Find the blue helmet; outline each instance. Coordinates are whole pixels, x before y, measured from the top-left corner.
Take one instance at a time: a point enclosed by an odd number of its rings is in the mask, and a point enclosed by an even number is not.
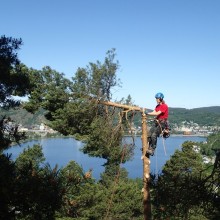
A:
[[[160,92],[156,94],[155,97],[157,99],[163,99],[164,97],[163,93],[160,93]]]

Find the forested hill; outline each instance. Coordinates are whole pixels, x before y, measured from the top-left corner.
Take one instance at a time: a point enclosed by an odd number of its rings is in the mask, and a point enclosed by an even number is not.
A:
[[[9,117],[18,124],[21,124],[22,126],[30,128],[36,125],[40,125],[40,124],[45,122],[46,120],[44,116],[45,111],[41,109],[34,114],[32,114],[21,108],[17,109],[13,109],[7,110],[0,109],[0,116],[5,116]]]
[[[190,122],[190,121],[198,124],[202,126],[206,126],[204,125],[211,126],[220,126],[220,106],[213,106],[209,107],[204,107],[191,109],[179,108],[169,108],[169,119],[170,123],[174,124],[174,123],[178,124],[184,121]]]
[[[179,124],[184,121],[197,123],[199,125],[203,126],[207,125],[212,126],[220,126],[220,106],[214,106],[210,107],[204,107],[191,109],[179,108],[174,108],[170,107],[169,110],[169,120],[170,124]],[[44,111],[43,110],[39,111],[33,115],[32,114],[27,112],[26,110],[22,109],[13,110],[13,109],[7,111],[5,110],[0,109],[0,115],[2,116],[4,115],[9,116],[18,123],[23,125],[24,126],[31,127],[34,125],[39,124],[45,121],[44,115]],[[137,119],[135,124],[136,124],[138,120],[140,123],[140,118],[139,120]]]

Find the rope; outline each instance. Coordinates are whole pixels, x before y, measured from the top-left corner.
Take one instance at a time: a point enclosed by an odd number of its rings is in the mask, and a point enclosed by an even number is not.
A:
[[[164,138],[165,139],[162,134],[162,138],[164,150],[165,156],[167,156],[165,144]],[[160,131],[161,135],[163,131],[162,128],[162,127],[159,121],[157,119],[157,122],[160,127],[161,133]]]
[[[157,147],[156,150],[156,179],[158,179],[158,160]]]
[[[166,150],[165,143],[164,139],[166,138],[162,137],[163,144],[165,155],[166,157],[167,155]]]

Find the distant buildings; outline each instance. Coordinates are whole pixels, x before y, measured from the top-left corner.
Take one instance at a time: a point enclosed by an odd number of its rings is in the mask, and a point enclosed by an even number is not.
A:
[[[199,126],[198,124],[191,122],[185,122],[185,121],[180,124],[181,125],[174,124],[170,124],[171,132],[171,136],[172,134],[191,135],[198,135],[207,136],[210,134],[220,131],[220,127],[216,126]],[[19,127],[19,131],[24,132],[32,132],[43,135],[44,134],[51,134],[58,133],[58,132],[49,127],[44,123],[39,124],[41,125],[35,125],[29,128],[27,127],[23,127],[21,124]],[[142,127],[140,126],[136,126],[132,123],[131,127],[126,131],[127,134],[132,135],[141,135],[142,131]],[[148,128],[150,128],[150,125],[148,125]]]
[[[24,127],[21,125],[19,126],[18,130],[22,132],[29,132],[36,133],[42,136],[46,136],[44,135],[49,134],[59,133],[46,125],[47,124],[42,123],[39,125],[34,125],[34,126],[30,128]]]

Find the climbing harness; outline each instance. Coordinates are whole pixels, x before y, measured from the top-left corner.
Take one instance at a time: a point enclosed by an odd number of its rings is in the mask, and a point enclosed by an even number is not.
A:
[[[163,144],[165,155],[167,155],[166,150],[165,144],[164,140],[168,138],[170,135],[170,130],[167,120],[157,120],[157,122],[160,127],[161,131],[161,135],[163,139],[161,140],[163,140]],[[163,129],[162,130],[161,122],[165,123],[165,128]]]
[[[163,129],[162,133],[161,133],[164,139],[165,137],[165,139],[169,138],[170,134],[170,129],[168,128],[164,128],[166,129]]]
[[[169,138],[170,134],[170,130],[171,130],[167,121],[168,120],[158,120],[156,119],[157,122],[160,127],[161,131],[161,136],[166,139]],[[165,125],[164,129],[162,128],[161,123],[164,123]]]
[[[170,134],[170,130],[171,130],[167,121],[168,120],[162,119],[160,120],[156,119],[152,119],[154,120],[150,120],[150,122],[153,122],[157,124],[160,128],[160,133],[159,135],[163,138],[162,141],[163,139],[163,144],[165,155],[167,155],[166,153],[166,149],[164,140],[168,138],[169,138]],[[164,123],[162,124],[166,126],[163,126],[162,127],[161,123]],[[152,155],[153,157],[153,152]]]

